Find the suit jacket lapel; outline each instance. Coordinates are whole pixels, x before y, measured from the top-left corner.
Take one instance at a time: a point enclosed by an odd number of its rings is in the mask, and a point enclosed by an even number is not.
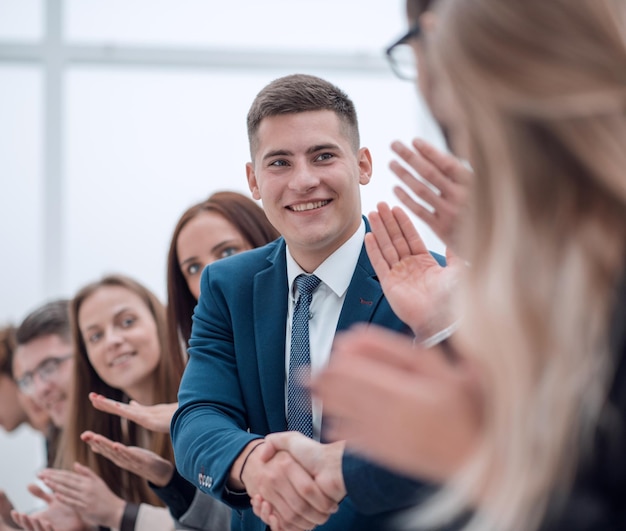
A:
[[[368,257],[364,246],[363,246],[351,281],[345,299],[340,315],[337,327],[338,331],[347,329],[352,325],[358,322],[370,322],[375,310],[383,296],[382,289]],[[369,229],[369,225],[365,226]]]
[[[270,432],[285,431],[287,427],[285,411],[285,342],[288,293],[285,251],[286,249],[284,240],[268,258],[271,263],[269,267],[255,275],[254,284],[253,303],[255,339],[259,377],[264,408],[266,413]]]

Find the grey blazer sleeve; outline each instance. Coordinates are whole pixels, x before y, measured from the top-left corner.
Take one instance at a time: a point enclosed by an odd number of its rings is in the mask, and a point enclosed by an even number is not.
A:
[[[229,531],[231,528],[231,510],[228,506],[209,495],[197,489],[194,499],[187,512],[182,515],[176,523],[176,529],[194,530],[203,531]]]

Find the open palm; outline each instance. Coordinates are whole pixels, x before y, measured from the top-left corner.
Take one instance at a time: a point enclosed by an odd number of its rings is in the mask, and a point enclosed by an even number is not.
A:
[[[455,320],[450,301],[452,292],[460,273],[461,261],[449,252],[447,253],[448,267],[441,267],[429,252],[415,227],[405,212],[399,207],[390,208],[386,203],[379,203],[377,212],[370,213],[369,219],[371,224],[372,232],[366,236],[365,245],[386,297],[397,316],[410,326],[416,336],[421,339],[425,339],[452,324]]]
[[[168,484],[174,473],[174,465],[150,450],[134,446],[127,446],[121,443],[112,441],[101,435],[88,431],[81,434],[81,439],[89,445],[92,451],[104,456],[118,466],[137,475],[144,478],[158,486],[164,486]]]

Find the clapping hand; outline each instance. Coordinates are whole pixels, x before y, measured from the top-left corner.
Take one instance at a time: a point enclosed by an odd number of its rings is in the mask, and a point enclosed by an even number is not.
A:
[[[398,140],[392,144],[392,149],[407,164],[409,168],[395,160],[390,163],[390,168],[408,188],[412,193],[427,204],[430,210],[414,199],[412,195],[400,186],[394,186],[394,192],[404,205],[427,224],[448,247],[457,248],[458,232],[464,212],[467,207],[470,186],[473,180],[473,173],[452,155],[441,152],[430,144],[420,139],[414,139],[410,148]]]
[[[439,482],[447,480],[460,469],[476,446],[482,430],[482,416],[483,408],[479,369],[457,353],[453,361],[437,347],[426,349],[416,348],[411,340],[400,334],[372,325],[366,326],[360,325],[336,337],[331,362],[312,382],[312,392],[324,402],[324,414],[330,419],[328,433],[332,439],[345,439],[350,447],[398,473]]]
[[[132,400],[128,404],[116,401],[99,394],[91,392],[89,396],[93,406],[97,409],[104,412],[120,416],[136,423],[151,431],[163,433],[169,433],[172,416],[178,407],[178,403],[169,403],[146,406]]]
[[[81,435],[81,439],[90,446],[91,450],[98,454],[102,455],[119,467],[131,472],[146,479],[157,486],[162,487],[168,484],[172,477],[175,469],[173,464],[150,450],[134,446],[127,446],[119,442],[114,442],[103,436],[87,430]]]
[[[11,515],[14,522],[18,524],[21,528],[30,531],[87,531],[91,528],[84,522],[73,508],[63,503],[55,496],[45,492],[36,485],[29,485],[28,489],[30,493],[46,502],[48,506],[42,510],[32,514],[27,514],[12,510]]]
[[[56,469],[45,469],[39,473],[39,477],[54,493],[56,499],[75,510],[83,521],[91,525],[119,528],[126,502],[111,491],[104,481],[89,468],[75,462],[73,471]]]
[[[462,270],[463,263],[448,250],[447,255],[447,267],[441,267],[429,252],[408,215],[399,207],[390,208],[386,203],[378,203],[378,212],[372,212],[369,216],[372,232],[365,235],[365,244],[368,255],[375,270],[389,304],[400,319],[410,326],[417,338],[425,339],[451,325],[457,318],[451,306],[451,298],[458,278]]]

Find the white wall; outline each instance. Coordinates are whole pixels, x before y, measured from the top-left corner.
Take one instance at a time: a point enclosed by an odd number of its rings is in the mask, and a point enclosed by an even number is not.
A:
[[[381,200],[397,203],[391,192],[393,177],[387,166],[391,156],[388,144],[397,138],[408,141],[417,134],[442,144],[412,84],[395,79],[385,68],[328,69],[320,59],[329,53],[379,59],[385,45],[405,30],[402,0],[288,0],[223,2],[215,0],[68,0],[0,0],[0,248],[2,252],[0,283],[0,322],[18,322],[28,311],[52,296],[71,296],[77,288],[107,272],[118,271],[137,277],[163,298],[165,291],[165,259],[171,231],[183,209],[222,188],[247,192],[243,165],[249,160],[244,117],[255,94],[270,80],[297,70],[319,75],[339,85],[354,99],[359,113],[363,145],[370,147],[374,158],[374,179],[363,191],[364,212],[370,211]],[[136,46],[149,50],[184,52],[187,47],[205,47],[212,57],[224,53],[289,54],[289,66],[237,68],[227,65],[202,68],[128,64],[80,59]],[[0,433],[0,488],[7,489],[22,509],[31,504],[22,486],[41,463],[40,443],[28,429],[11,436]],[[46,34],[46,6],[63,10],[62,23],[65,40],[60,48],[44,48],[42,58],[62,70],[59,115],[45,113],[50,89],[37,49],[27,47]],[[45,183],[50,177],[50,146],[59,148],[60,178],[49,195]],[[441,251],[443,246],[423,228],[429,247]],[[50,234],[50,212],[56,212],[59,230]],[[52,251],[44,245],[52,238],[60,246]],[[50,139],[56,128],[60,137]]]

